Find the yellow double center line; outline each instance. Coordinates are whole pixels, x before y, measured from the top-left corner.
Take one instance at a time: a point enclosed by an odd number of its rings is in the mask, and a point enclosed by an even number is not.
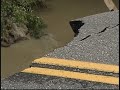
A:
[[[76,60],[78,61],[74,60],[70,60],[60,59],[54,58],[50,58],[42,57],[44,58],[37,59],[32,62],[35,63],[39,63],[44,64],[55,65],[64,66],[78,68],[82,69],[86,69],[95,70],[108,72],[119,73],[119,67],[115,65],[108,65],[104,64],[94,63],[82,61]]]
[[[22,71],[23,72],[29,73],[40,74],[54,76],[69,78],[84,80],[99,82],[111,84],[114,84],[119,85],[119,78],[117,77],[108,76],[98,75],[84,73],[76,72],[62,70],[58,70],[45,68],[31,67],[32,68],[28,68]],[[44,58],[37,59],[32,62],[34,63],[47,64],[51,65],[55,65],[62,66],[71,67],[83,69],[95,70],[100,71],[108,72],[119,73],[119,67],[115,65],[110,65],[95,63],[87,62],[71,60],[60,59],[54,58],[50,58],[42,57]]]

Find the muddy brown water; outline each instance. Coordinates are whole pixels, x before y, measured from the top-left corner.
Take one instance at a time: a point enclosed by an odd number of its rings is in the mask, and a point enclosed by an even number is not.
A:
[[[29,67],[29,66],[34,59],[39,58],[52,51],[56,48],[61,47],[65,45],[73,39],[74,34],[69,24],[69,22],[70,20],[86,16],[104,12],[108,11],[108,9],[104,3],[103,0],[46,0],[47,8],[41,9],[36,8],[36,11],[33,12],[38,16],[42,17],[44,21],[48,26],[46,30],[49,34],[48,36],[45,36],[40,39],[36,40],[34,39],[22,41],[15,44],[7,48],[1,48],[1,77],[4,78],[5,78],[26,68]],[[120,0],[113,0],[117,6],[118,8],[118,1]]]

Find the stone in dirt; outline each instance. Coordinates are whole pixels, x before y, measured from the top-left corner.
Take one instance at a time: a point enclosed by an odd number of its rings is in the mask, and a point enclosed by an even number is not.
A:
[[[21,40],[25,40],[29,39],[27,34],[28,32],[28,28],[25,26],[27,25],[21,24],[18,25],[17,23],[12,23],[9,21],[7,22],[11,24],[11,28],[12,29],[8,30],[8,34],[7,37],[1,37],[1,46],[4,47],[8,47],[12,44]]]

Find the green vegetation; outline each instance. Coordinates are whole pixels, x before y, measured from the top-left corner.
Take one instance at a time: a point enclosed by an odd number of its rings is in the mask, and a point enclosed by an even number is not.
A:
[[[1,0],[2,4],[1,5],[1,27],[2,25],[1,30],[1,37],[4,38],[8,38],[8,35],[11,30],[12,27],[11,23],[22,23],[23,24],[27,26],[28,30],[28,31],[30,35],[31,36],[35,38],[40,38],[43,34],[43,30],[46,26],[42,20],[42,19],[38,17],[33,14],[32,13],[32,6],[38,5],[36,4],[39,3],[44,3],[43,0]],[[10,23],[8,21],[12,22]],[[44,4],[39,4],[42,5]]]

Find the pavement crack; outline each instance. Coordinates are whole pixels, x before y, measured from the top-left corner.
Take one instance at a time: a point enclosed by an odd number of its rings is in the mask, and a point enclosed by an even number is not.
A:
[[[110,28],[113,28],[120,25],[118,24],[112,27]]]
[[[92,35],[89,35],[84,38],[79,41],[82,41],[86,39]]]
[[[112,27],[109,26],[104,28],[103,30],[97,33],[97,34],[105,32],[107,29],[111,29],[117,26],[119,26],[119,24],[115,25]]]
[[[104,32],[108,29],[106,28],[110,28],[109,27],[105,27],[102,31],[98,32],[97,34]]]
[[[116,25],[115,25],[112,27],[109,26],[104,28],[104,29],[97,33],[98,34],[102,33],[106,31],[108,29],[114,28],[115,27],[120,25],[118,24]],[[82,41],[86,39],[92,35],[89,35],[84,38],[79,41]]]

